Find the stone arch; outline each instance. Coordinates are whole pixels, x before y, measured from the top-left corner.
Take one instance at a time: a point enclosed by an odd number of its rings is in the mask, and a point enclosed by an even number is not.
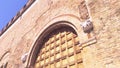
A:
[[[38,51],[40,46],[41,45],[43,41],[42,41],[45,37],[46,36],[48,35],[46,33],[50,32],[58,27],[64,26],[68,26],[74,29],[78,36],[78,37],[82,37],[86,36],[82,30],[82,28],[80,26],[80,22],[79,17],[78,17],[74,15],[66,14],[68,15],[63,15],[56,17],[47,23],[45,27],[40,31],[38,38],[35,42],[35,45],[34,43],[30,50],[27,60],[25,64],[25,67],[29,68],[34,65],[34,62]],[[85,38],[81,38],[80,41],[84,41]]]

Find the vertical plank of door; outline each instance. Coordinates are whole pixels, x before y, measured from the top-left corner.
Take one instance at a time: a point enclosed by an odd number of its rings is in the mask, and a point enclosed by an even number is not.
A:
[[[69,58],[68,54],[69,56],[68,44],[67,32],[65,30],[65,41],[67,54],[67,59],[66,57],[67,63],[67,68],[69,68]]]
[[[51,63],[50,65],[51,59],[51,46],[50,41],[52,40],[48,40],[49,52],[49,62],[48,67],[51,68]]]
[[[54,68],[56,68],[56,60],[55,62],[56,58],[56,37],[57,36],[53,35],[54,41],[53,40],[54,48]]]
[[[75,44],[75,36],[74,38],[75,34],[72,33],[72,39],[73,45],[72,43],[74,50],[74,56],[75,60],[74,63],[75,61],[75,65],[76,67],[74,68],[78,68],[77,60],[76,49],[77,51]]]
[[[62,39],[60,31],[59,34],[60,46],[59,44],[60,48],[60,57],[62,57],[63,56],[62,51]],[[62,67],[62,59],[60,59],[60,68]]]

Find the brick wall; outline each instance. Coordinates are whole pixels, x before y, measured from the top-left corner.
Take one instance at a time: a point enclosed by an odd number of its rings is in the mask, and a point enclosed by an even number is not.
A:
[[[120,32],[120,11],[119,13],[120,9],[120,1],[118,0],[112,0],[114,1],[110,0],[86,0],[87,4],[89,8],[93,23],[94,23],[94,28],[95,26],[94,30],[97,37],[97,43],[95,45],[91,45],[91,46],[85,48],[84,51],[87,54],[83,54],[85,55],[85,59],[87,63],[88,59],[89,61],[90,62],[85,64],[87,65],[86,66],[88,65],[88,67],[93,68],[119,68],[120,66],[120,54],[119,56],[120,50],[120,34],[119,36]],[[91,66],[93,65],[94,67]]]
[[[21,60],[20,59],[22,55],[28,52],[37,39],[41,30],[42,29],[47,25],[49,21],[56,17],[60,15],[69,14],[76,15],[74,16],[80,17],[79,12],[78,5],[84,0],[36,0],[31,7],[22,14],[23,15],[19,17],[12,26],[7,29],[0,37],[0,65],[5,64],[7,61],[8,63],[8,68],[21,68],[23,64]],[[120,1],[118,0],[85,0],[86,5],[87,5],[90,16],[93,22],[94,28],[94,32],[97,38],[97,43],[91,45],[84,48],[83,49],[82,51],[83,55],[83,59],[85,68],[116,68],[120,67],[120,34],[119,36],[120,32]]]

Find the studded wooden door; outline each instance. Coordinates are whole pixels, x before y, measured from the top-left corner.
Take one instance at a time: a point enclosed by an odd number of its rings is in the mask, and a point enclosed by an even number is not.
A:
[[[53,31],[49,34],[50,35],[46,37],[43,45],[39,52],[35,62],[34,68],[84,68],[83,66],[83,62],[81,56],[81,52],[78,46],[77,45],[79,44],[79,40],[78,37],[73,29],[69,28],[59,28],[61,29],[57,29]]]

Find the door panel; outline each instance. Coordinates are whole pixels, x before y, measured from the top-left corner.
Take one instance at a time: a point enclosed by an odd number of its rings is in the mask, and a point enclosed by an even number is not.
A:
[[[83,63],[80,49],[79,48],[77,45],[79,44],[79,40],[77,35],[73,29],[69,28],[60,28],[62,29],[58,29],[53,31],[49,34],[50,35],[45,38],[47,38],[39,52],[37,57],[36,60],[34,67],[35,68],[84,68],[83,65]]]

